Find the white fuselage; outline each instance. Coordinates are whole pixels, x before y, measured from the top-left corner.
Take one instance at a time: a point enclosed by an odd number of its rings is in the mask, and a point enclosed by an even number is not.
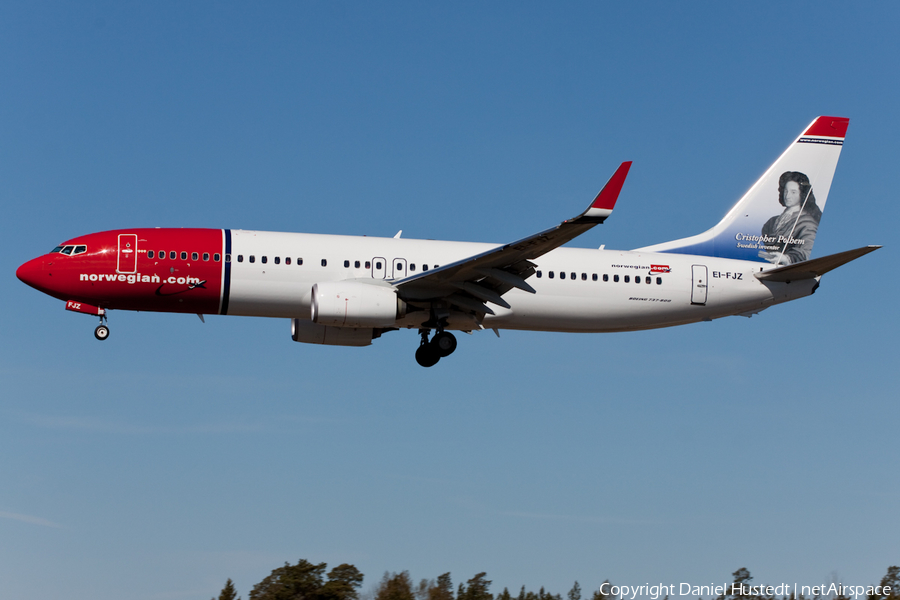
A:
[[[490,305],[496,314],[483,317],[482,326],[488,328],[571,332],[606,332],[638,330],[670,326],[740,314],[753,314],[772,305],[811,294],[818,283],[817,279],[786,283],[762,282],[752,275],[762,269],[759,262],[666,253],[566,248],[558,248],[532,261],[538,272],[527,280],[537,293],[532,294],[513,288],[502,296],[512,308]],[[310,319],[311,286],[320,282],[358,279],[383,280],[386,284],[496,248],[497,244],[232,230],[231,284],[228,314]],[[448,329],[468,330],[479,328],[473,317],[459,313],[449,319]],[[424,317],[414,311],[396,322],[395,326],[418,328]]]

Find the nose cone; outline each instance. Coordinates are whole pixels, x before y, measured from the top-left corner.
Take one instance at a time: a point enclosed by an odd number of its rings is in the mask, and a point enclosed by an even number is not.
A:
[[[18,268],[15,275],[23,282],[32,287],[42,291],[46,291],[46,282],[42,282],[42,275],[46,276],[43,269],[43,262],[42,258],[36,258],[25,263]]]

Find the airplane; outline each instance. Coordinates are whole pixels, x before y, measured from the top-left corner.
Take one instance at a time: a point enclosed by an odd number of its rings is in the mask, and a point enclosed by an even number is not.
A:
[[[623,162],[583,213],[548,229],[507,244],[389,238],[217,229],[142,228],[107,231],[75,237],[19,267],[17,277],[31,287],[65,302],[66,310],[100,317],[94,336],[100,341],[109,338],[108,312],[115,309],[186,313],[252,316],[290,319],[292,340],[315,344],[365,347],[388,331],[416,328],[421,339],[414,356],[419,365],[429,368],[454,352],[458,343],[452,332],[502,329],[569,332],[609,332],[642,330],[700,322],[734,315],[751,316],[769,307],[815,293],[823,274],[881,247],[871,245],[819,258],[809,257],[849,123],[847,118],[822,116],[815,119],[715,226],[698,235],[628,251],[561,247],[610,217],[632,163]]]

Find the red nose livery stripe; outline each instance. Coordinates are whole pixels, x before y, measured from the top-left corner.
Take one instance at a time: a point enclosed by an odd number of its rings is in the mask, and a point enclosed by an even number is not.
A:
[[[215,314],[227,309],[227,295],[231,281],[223,281],[230,272],[225,259],[224,241],[231,237],[219,229],[129,229],[85,235],[63,243],[67,245],[83,245],[87,249],[84,253],[67,255],[57,252],[39,258],[40,268],[30,267],[31,279],[28,283],[56,297],[103,308],[209,314]]]

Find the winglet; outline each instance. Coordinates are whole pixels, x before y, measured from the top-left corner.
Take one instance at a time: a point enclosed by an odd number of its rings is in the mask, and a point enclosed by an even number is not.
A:
[[[622,188],[633,161],[627,161],[622,163],[603,188],[598,194],[588,209],[584,212],[582,216],[604,219],[609,216],[612,212]]]

